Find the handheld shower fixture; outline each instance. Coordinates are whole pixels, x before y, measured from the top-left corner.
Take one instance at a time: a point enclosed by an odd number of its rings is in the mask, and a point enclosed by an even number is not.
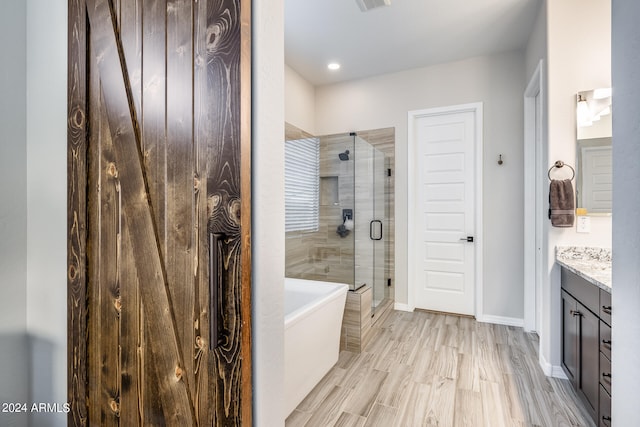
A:
[[[346,152],[340,153],[338,155],[340,160],[343,161],[349,160],[349,151],[348,149],[344,151]]]

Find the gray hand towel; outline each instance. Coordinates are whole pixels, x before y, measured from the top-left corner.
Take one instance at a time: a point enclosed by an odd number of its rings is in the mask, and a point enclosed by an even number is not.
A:
[[[554,227],[572,227],[574,223],[575,203],[575,198],[572,183],[570,179],[563,180],[551,180],[549,192],[549,216],[551,223]]]

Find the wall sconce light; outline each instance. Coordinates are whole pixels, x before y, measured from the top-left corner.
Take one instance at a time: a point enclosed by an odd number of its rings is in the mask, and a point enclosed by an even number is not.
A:
[[[594,122],[599,121],[603,115],[605,116],[611,113],[611,108],[612,92],[611,88],[600,88],[589,91],[585,91],[577,93],[576,118],[578,127],[585,127],[592,126]]]
[[[590,110],[586,100],[581,94],[578,94],[577,107],[577,112],[576,110],[578,126],[584,127],[587,126],[591,126],[593,123]]]

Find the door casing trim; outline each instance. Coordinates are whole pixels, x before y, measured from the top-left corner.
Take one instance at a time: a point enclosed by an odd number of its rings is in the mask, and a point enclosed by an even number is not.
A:
[[[544,106],[545,100],[544,61],[540,60],[524,93],[524,159],[534,159],[534,162],[524,162],[524,274],[523,280],[524,288],[524,330],[529,331],[537,331],[542,338],[543,329],[542,324],[543,298],[537,299],[542,293],[543,281],[542,260],[546,259],[547,253],[544,236],[543,219],[541,213],[544,202],[541,187],[545,178],[543,170],[543,160],[546,150]],[[536,254],[536,242],[538,238],[542,238],[540,252]],[[538,95],[540,107],[537,112],[535,100]],[[538,145],[536,139],[537,131],[540,136]],[[536,122],[536,115],[540,115],[538,124]],[[540,287],[540,293],[536,292],[536,287]],[[537,236],[537,232],[543,233],[543,236]]]

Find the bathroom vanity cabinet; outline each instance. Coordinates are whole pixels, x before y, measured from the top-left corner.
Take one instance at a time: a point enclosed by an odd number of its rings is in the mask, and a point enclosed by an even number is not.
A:
[[[562,266],[561,273],[562,336],[562,367],[574,388],[597,425],[602,426],[610,426],[611,390],[611,294]]]

